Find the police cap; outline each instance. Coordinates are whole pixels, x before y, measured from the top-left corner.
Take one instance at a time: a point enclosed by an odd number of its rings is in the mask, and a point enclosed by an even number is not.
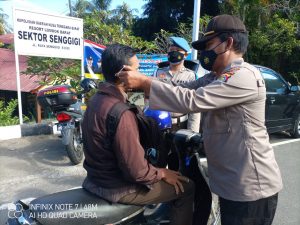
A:
[[[205,31],[204,35],[198,40],[194,42],[192,42],[192,46],[194,49],[201,50],[205,49],[205,44],[210,40],[222,33],[230,32],[228,33],[239,32],[246,33],[247,31],[245,26],[243,22],[237,17],[230,15],[223,14],[212,18],[209,22]]]
[[[186,52],[190,52],[190,47],[188,43],[184,38],[178,37],[170,37],[171,45],[173,45],[182,49]]]

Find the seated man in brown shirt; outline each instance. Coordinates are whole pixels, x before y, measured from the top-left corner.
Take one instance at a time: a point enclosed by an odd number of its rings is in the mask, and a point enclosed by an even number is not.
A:
[[[84,167],[87,171],[87,177],[82,186],[89,191],[109,201],[122,203],[139,205],[154,204],[164,202],[172,202],[171,221],[171,225],[188,225],[192,224],[194,189],[194,185],[192,181],[176,172],[165,168],[156,168],[147,161],[144,157],[145,152],[139,141],[140,140],[137,121],[134,113],[128,110],[123,113],[120,119],[114,139],[111,145],[107,145],[106,120],[108,114],[113,105],[120,101],[125,103],[127,100],[126,90],[123,84],[119,79],[117,75],[124,65],[129,65],[137,70],[139,66],[139,62],[133,49],[123,45],[115,44],[106,48],[102,56],[102,71],[105,78],[106,82],[100,84],[98,89],[102,92],[96,94],[90,99],[86,113],[82,124],[83,132],[84,150],[85,156]]]

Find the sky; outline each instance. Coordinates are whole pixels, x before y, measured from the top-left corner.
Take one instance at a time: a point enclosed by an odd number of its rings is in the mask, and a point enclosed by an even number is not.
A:
[[[62,15],[67,15],[65,14],[69,13],[68,0],[0,0],[0,8],[2,8],[5,14],[6,14],[10,17],[7,20],[8,24],[12,24],[12,13],[13,1],[17,7],[20,8],[36,11],[40,11],[45,12]],[[124,2],[128,4],[132,9],[135,8],[139,11],[136,15],[140,15],[144,12],[143,11],[142,7],[146,2],[142,0],[112,0],[111,6],[110,9],[112,9],[116,8],[116,6],[120,5]],[[71,0],[72,3],[75,0]]]

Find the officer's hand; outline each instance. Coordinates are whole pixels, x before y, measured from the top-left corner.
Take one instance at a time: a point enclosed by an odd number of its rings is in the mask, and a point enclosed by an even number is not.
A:
[[[179,194],[179,191],[184,192],[184,188],[183,187],[182,182],[184,182],[188,183],[189,181],[190,180],[186,177],[182,176],[179,172],[163,168],[162,169],[162,180],[163,180],[168,183],[174,186],[176,194]]]
[[[122,71],[121,71],[117,74],[120,79],[124,84],[127,89],[140,89],[145,91],[150,91],[151,81],[152,80],[148,77],[137,71],[130,66],[126,65],[125,64]]]

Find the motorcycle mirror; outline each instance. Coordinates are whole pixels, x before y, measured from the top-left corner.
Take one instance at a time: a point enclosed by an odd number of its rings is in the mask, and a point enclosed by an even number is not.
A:
[[[97,85],[93,79],[85,78],[80,82],[80,85],[83,89],[83,93],[87,93],[88,92],[92,89],[96,89],[97,87]]]

